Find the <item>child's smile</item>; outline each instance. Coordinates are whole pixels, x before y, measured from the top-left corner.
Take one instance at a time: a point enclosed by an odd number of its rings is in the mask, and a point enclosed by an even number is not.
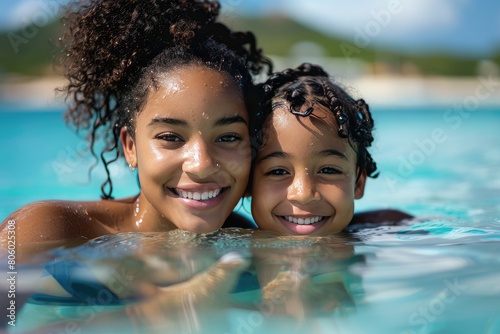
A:
[[[354,212],[354,199],[360,198],[363,194],[366,176],[362,174],[357,181],[356,153],[345,138],[339,138],[337,122],[332,112],[322,106],[316,106],[310,116],[304,117],[293,115],[286,104],[273,111],[263,129],[264,147],[258,152],[253,176],[252,191],[252,213],[260,229],[273,230],[284,234],[301,235],[321,235],[340,232],[350,223]]]
[[[329,217],[321,216],[294,215],[288,216],[278,216],[281,221],[283,225],[296,234],[310,234],[319,229],[324,225]]]

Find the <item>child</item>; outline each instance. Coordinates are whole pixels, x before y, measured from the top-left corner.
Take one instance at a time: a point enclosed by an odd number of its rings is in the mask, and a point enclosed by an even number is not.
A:
[[[339,249],[349,249],[349,243],[339,242],[342,247],[324,253],[332,244],[327,238],[346,237],[341,233],[350,223],[395,223],[412,216],[396,210],[380,210],[354,215],[354,200],[363,196],[367,177],[378,176],[376,165],[367,149],[373,141],[372,132],[374,122],[367,104],[362,100],[356,101],[330,80],[328,75],[321,67],[305,63],[295,69],[288,69],[273,75],[262,86],[261,106],[253,136],[258,148],[253,166],[251,183],[249,187],[252,197],[252,214],[260,230],[277,232],[282,235],[324,237],[310,239],[318,245],[325,245],[318,254],[325,264],[338,262],[331,260],[333,255],[355,260],[354,250],[344,252]],[[359,284],[348,278],[348,271],[337,268],[323,268],[319,265],[311,267],[306,255],[299,256],[292,250],[286,248],[286,254],[280,256],[272,252],[257,254],[258,259],[256,267],[262,292],[263,305],[269,304],[279,295],[288,300],[274,308],[275,313],[287,314],[302,320],[308,313],[353,307]],[[314,247],[306,247],[304,252],[314,254]],[[327,277],[320,285],[317,277]]]
[[[189,0],[90,0],[71,5],[71,11],[64,19],[67,29],[64,39],[63,65],[68,84],[64,90],[71,105],[65,118],[79,130],[88,130],[91,150],[96,157],[95,149],[98,139],[103,139],[105,146],[99,154],[108,176],[101,188],[103,200],[87,202],[47,201],[29,204],[15,212],[5,220],[0,238],[6,240],[8,221],[15,222],[17,246],[43,241],[63,241],[76,238],[87,239],[111,233],[168,231],[176,228],[199,233],[213,232],[222,227],[243,194],[248,180],[251,159],[249,127],[253,117],[251,110],[253,86],[250,72],[258,74],[271,65],[256,46],[252,33],[233,32],[217,20],[220,7],[218,2]],[[132,172],[137,169],[141,190],[139,196],[117,200],[112,197],[113,186],[108,166],[123,154]],[[245,222],[239,221],[237,226],[245,226]]]
[[[371,222],[375,223],[384,221],[395,222],[412,217],[404,213],[394,210],[384,210],[365,213],[357,217],[354,214],[354,200],[363,197],[367,177],[378,176],[376,165],[367,149],[373,141],[372,132],[374,123],[367,104],[362,100],[355,100],[329,79],[328,75],[321,67],[308,64],[303,65],[274,74],[263,86],[262,106],[254,133],[259,148],[254,164],[251,188],[253,217],[260,229],[273,231],[288,235],[327,235],[343,231],[350,223]]]

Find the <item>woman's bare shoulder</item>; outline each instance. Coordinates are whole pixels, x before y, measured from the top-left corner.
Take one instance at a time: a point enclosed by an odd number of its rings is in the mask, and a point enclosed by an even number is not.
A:
[[[17,244],[21,246],[26,243],[67,240],[81,237],[84,238],[93,238],[110,232],[98,222],[93,215],[89,214],[89,208],[96,206],[95,202],[52,201],[40,201],[31,203],[18,209],[5,219],[0,228],[0,236],[7,232],[8,228],[14,226],[15,230]]]

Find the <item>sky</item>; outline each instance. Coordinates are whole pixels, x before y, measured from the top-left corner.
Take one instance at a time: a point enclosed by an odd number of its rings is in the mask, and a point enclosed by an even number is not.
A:
[[[269,15],[276,14],[287,15],[305,24],[329,34],[334,34],[346,38],[359,47],[365,46],[369,44],[399,48],[412,52],[424,52],[428,50],[436,50],[466,54],[487,56],[495,51],[500,51],[500,1],[494,0],[322,0],[221,0],[225,15]],[[0,5],[0,29],[7,30],[21,26],[31,20],[42,24],[49,16],[59,11],[64,0],[1,0]]]

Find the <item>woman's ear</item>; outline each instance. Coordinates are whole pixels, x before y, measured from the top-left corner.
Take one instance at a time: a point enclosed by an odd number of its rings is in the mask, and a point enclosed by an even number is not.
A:
[[[367,173],[365,168],[361,173],[357,179],[355,187],[354,198],[356,199],[360,199],[363,197],[364,193],[365,186],[367,177]]]
[[[137,161],[136,148],[134,140],[131,135],[130,135],[128,130],[127,127],[122,127],[120,131],[120,139],[123,149],[125,157],[126,160],[130,167],[135,168],[137,168]]]

